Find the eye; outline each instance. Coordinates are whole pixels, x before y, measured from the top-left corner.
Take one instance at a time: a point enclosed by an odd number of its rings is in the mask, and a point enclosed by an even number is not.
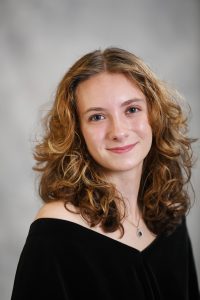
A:
[[[104,116],[100,114],[96,114],[94,115],[93,115],[89,117],[89,121],[95,121],[96,122],[104,119]]]
[[[132,106],[128,108],[126,112],[126,113],[131,114],[138,112],[140,109],[134,106]]]

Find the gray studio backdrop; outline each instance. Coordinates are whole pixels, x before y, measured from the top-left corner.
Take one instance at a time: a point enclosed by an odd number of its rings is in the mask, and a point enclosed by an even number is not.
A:
[[[30,224],[33,220],[37,210],[41,206],[41,201],[37,195],[35,176],[31,169],[33,164],[32,152],[35,136],[40,130],[39,121],[54,96],[57,84],[69,66],[78,58],[88,51],[109,46],[118,46],[134,52],[145,60],[158,75],[180,91],[188,101],[192,110],[190,126],[190,132],[192,136],[199,137],[200,93],[200,63],[199,59],[200,45],[199,25],[200,21],[200,2],[196,0],[132,0],[128,1],[114,0],[31,0],[0,0],[0,32],[1,36],[0,59],[1,78],[0,83],[0,184],[1,191],[0,210],[0,300],[10,299],[13,282],[17,264]],[[198,274],[200,279],[200,236],[199,232],[200,206],[200,168],[198,163],[195,167],[192,180],[196,195],[196,202],[187,219],[193,247]],[[196,155],[199,155],[200,147],[198,142],[195,147]]]

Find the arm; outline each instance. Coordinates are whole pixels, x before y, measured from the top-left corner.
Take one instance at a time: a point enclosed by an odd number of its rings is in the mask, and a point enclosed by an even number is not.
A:
[[[21,254],[16,273],[15,278],[12,294],[11,300],[42,300],[46,299],[51,300],[51,299],[62,300],[70,300],[66,287],[63,281],[62,275],[59,267],[54,256],[53,244],[49,237],[46,238],[37,236],[28,237],[28,238]]]
[[[189,235],[188,236],[188,299],[193,300],[200,300],[200,295],[198,285],[196,270],[195,265],[194,259],[191,242]]]

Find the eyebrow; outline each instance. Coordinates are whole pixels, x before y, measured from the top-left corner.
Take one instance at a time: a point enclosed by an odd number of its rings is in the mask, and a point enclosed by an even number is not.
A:
[[[127,100],[123,102],[123,103],[119,106],[124,107],[131,104],[139,102],[144,102],[145,100],[141,98],[142,99],[136,98],[128,100]],[[86,114],[92,111],[107,111],[107,109],[100,107],[92,107],[88,109],[83,113]]]

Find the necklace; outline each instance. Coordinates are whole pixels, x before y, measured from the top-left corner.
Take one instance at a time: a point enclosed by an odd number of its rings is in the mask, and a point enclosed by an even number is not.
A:
[[[139,226],[140,222],[140,215],[137,223],[137,225],[136,225],[132,222],[127,219],[128,222],[136,228],[136,235],[139,239],[140,238],[143,236],[143,233]]]

